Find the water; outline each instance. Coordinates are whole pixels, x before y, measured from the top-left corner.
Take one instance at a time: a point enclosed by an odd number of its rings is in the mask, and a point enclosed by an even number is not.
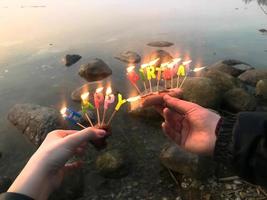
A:
[[[34,150],[18,131],[6,121],[7,111],[16,103],[33,103],[48,106],[52,106],[59,109],[64,101],[74,106],[70,99],[70,94],[73,89],[85,82],[77,75],[79,65],[95,57],[101,58],[110,65],[113,71],[112,83],[115,88],[123,92],[126,96],[132,92],[129,85],[125,85],[125,68],[123,64],[113,58],[118,53],[125,50],[133,50],[144,56],[154,49],[147,47],[146,43],[155,40],[165,40],[174,42],[175,46],[167,49],[171,54],[191,57],[198,65],[208,65],[221,59],[232,58],[244,61],[258,68],[267,68],[267,36],[260,33],[258,29],[267,28],[267,16],[262,9],[267,10],[267,6],[260,7],[256,1],[246,4],[240,0],[197,0],[189,0],[185,1],[169,0],[164,1],[156,0],[139,1],[105,0],[99,1],[95,0],[89,1],[85,0],[67,1],[60,0],[50,1],[38,1],[0,0],[0,104],[0,150],[3,154],[1,161],[0,174],[14,176]],[[76,53],[83,56],[82,60],[76,65],[66,69],[61,62],[61,58],[68,53]],[[116,125],[120,124],[121,115],[117,117]],[[131,128],[125,129],[130,132]]]

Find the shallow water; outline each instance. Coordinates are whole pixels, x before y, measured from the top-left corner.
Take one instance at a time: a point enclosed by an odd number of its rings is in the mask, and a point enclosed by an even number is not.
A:
[[[176,55],[189,56],[199,65],[208,65],[225,58],[232,58],[244,61],[258,68],[267,68],[267,36],[260,33],[258,29],[267,28],[267,16],[255,1],[246,4],[240,0],[189,0],[185,1],[167,0],[163,3],[159,0],[137,1],[84,0],[68,1],[59,0],[51,1],[37,1],[1,0],[0,5],[0,112],[0,150],[3,154],[0,169],[0,175],[7,175],[14,176],[34,150],[15,128],[6,121],[6,114],[10,107],[16,103],[32,103],[59,108],[65,102],[77,107],[70,99],[70,94],[73,89],[85,82],[77,75],[79,65],[94,57],[101,58],[110,65],[113,71],[112,85],[127,96],[132,94],[131,88],[125,79],[125,68],[123,64],[112,57],[125,50],[133,50],[144,56],[154,49],[145,45],[148,42],[155,40],[165,40],[176,43],[174,47],[165,49]],[[61,63],[61,58],[67,53],[77,53],[84,57],[77,64],[69,68],[64,67]],[[118,115],[115,122],[114,133],[121,124],[122,115]],[[131,133],[131,128],[123,127]]]

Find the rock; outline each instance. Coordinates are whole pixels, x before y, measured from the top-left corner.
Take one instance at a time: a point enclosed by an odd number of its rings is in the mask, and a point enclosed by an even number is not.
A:
[[[267,79],[267,69],[252,69],[254,70],[250,70],[243,73],[238,77],[239,79],[247,84],[254,86],[256,86],[256,85],[258,81],[263,79]]]
[[[0,179],[0,193],[6,192],[11,185],[12,184],[12,180],[9,178],[5,176],[1,176]]]
[[[255,98],[244,90],[245,89],[239,88],[235,88],[226,92],[223,97],[222,107],[228,110],[233,112],[248,111],[254,111],[256,108],[257,103],[256,102]]]
[[[259,29],[259,32],[263,33],[267,33],[267,30],[265,29]]]
[[[8,120],[15,126],[20,130],[23,132],[23,133],[34,145],[39,146],[45,138],[48,133],[56,129],[62,128],[62,118],[59,112],[56,110],[52,108],[46,107],[42,107],[38,105],[30,104],[17,104],[11,108],[8,114]]]
[[[67,54],[62,60],[65,65],[66,66],[70,66],[74,64],[79,61],[82,57],[79,55],[74,54],[72,55]]]
[[[167,51],[161,50],[157,50],[149,54],[150,61],[152,60],[156,60],[154,59],[160,58],[158,62],[154,65],[159,66],[160,66],[161,63],[170,62],[173,58]]]
[[[135,52],[131,51],[124,51],[126,52],[122,52],[119,56],[114,57],[117,59],[121,61],[126,63],[130,63],[135,64],[140,62],[141,60],[141,56]]]
[[[81,94],[83,94],[85,92],[90,92],[90,94],[92,94],[96,91],[95,90],[98,86],[98,84],[96,83],[87,83],[83,85],[74,90],[71,94],[71,98],[72,100],[77,102],[81,102]]]
[[[103,176],[109,178],[120,178],[127,175],[129,171],[129,165],[126,159],[127,159],[126,155],[123,153],[117,150],[110,150],[112,151],[108,151],[98,156],[96,160],[96,168],[99,173]]]
[[[184,82],[183,89],[183,97],[185,100],[193,102],[198,104],[204,107],[211,108],[217,108],[220,104],[222,94],[220,90],[216,87],[216,85],[211,79],[203,77],[192,77],[194,78],[189,78]]]
[[[165,145],[160,154],[160,160],[163,165],[167,168],[179,173],[195,178],[200,179],[207,178],[213,174],[214,172],[214,164],[212,160],[212,159],[206,157],[202,157],[184,150],[173,143]]]
[[[237,79],[236,79],[232,76],[226,73],[216,70],[208,70],[208,71],[204,73],[204,77],[210,78],[215,84],[219,91],[221,91],[223,93],[237,86]]]
[[[218,62],[214,64],[209,67],[210,69],[214,69],[228,74],[235,77],[239,76],[242,73],[248,70],[254,69],[253,67],[248,64],[241,61],[231,59],[229,60],[224,60],[218,61]]]
[[[262,79],[264,80],[259,80],[256,85],[256,95],[263,98],[263,99],[267,99],[267,79]]]
[[[153,41],[155,42],[151,42],[147,44],[148,46],[157,47],[169,47],[175,45],[173,43],[165,41]]]
[[[71,200],[79,198],[83,196],[84,186],[84,176],[85,176],[82,169],[77,169],[69,171],[68,172],[64,177],[63,181],[61,185],[49,198],[49,200]]]
[[[106,78],[112,74],[112,71],[106,63],[100,59],[97,58],[84,65],[81,65],[80,69],[79,70],[79,75],[89,82],[98,81],[102,80]]]

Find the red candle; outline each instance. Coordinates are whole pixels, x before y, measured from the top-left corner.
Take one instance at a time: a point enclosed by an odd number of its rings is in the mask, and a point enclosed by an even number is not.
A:
[[[138,87],[137,84],[138,79],[139,81],[139,77],[134,70],[135,68],[135,66],[131,66],[127,68],[127,76],[130,81],[132,84],[141,95],[141,92]]]
[[[96,89],[96,91],[94,95],[94,100],[96,109],[99,109],[100,105],[102,104],[104,100],[104,96],[102,92],[103,90],[103,88],[100,88]]]

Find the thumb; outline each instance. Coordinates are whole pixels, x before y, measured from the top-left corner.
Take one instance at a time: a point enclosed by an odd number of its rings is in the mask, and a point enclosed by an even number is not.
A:
[[[67,146],[71,148],[75,148],[77,147],[84,142],[86,142],[90,140],[94,140],[97,139],[102,138],[107,134],[106,131],[102,130],[103,129],[98,129],[90,127],[77,132],[68,136],[63,139],[66,141],[64,141]]]
[[[175,98],[168,95],[166,95],[165,94],[164,99],[166,106],[167,107],[170,109],[180,113],[185,114],[189,112],[193,109],[197,107],[199,105],[190,102]]]

